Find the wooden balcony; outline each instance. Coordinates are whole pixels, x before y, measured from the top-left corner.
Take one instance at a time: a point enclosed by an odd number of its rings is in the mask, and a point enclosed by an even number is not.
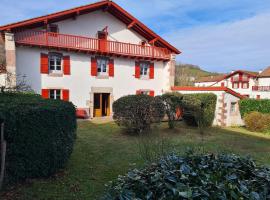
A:
[[[37,46],[75,51],[79,51],[89,53],[96,53],[104,55],[111,55],[127,57],[131,58],[144,59],[157,60],[161,60],[165,61],[170,60],[171,53],[168,49],[152,46],[145,46],[134,44],[105,40],[98,39],[72,35],[55,33],[43,31],[27,31],[19,32],[15,33],[15,40],[16,44],[23,45]]]
[[[252,91],[270,91],[270,86],[253,86],[252,89]]]

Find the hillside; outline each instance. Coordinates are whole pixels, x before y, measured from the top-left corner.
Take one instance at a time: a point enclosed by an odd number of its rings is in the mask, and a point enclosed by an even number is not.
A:
[[[193,86],[195,80],[201,77],[207,76],[218,75],[218,73],[214,73],[202,70],[199,66],[188,64],[180,64],[176,65],[176,67],[175,86]]]

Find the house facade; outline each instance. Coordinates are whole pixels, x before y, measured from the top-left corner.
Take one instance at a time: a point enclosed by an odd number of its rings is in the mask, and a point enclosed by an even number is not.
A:
[[[198,87],[226,87],[242,95],[250,98],[263,99],[270,99],[270,67],[269,67],[264,70],[259,72],[253,72],[240,70],[234,71],[229,74],[215,76],[203,77],[195,82],[195,86]]]
[[[176,87],[172,87],[172,91],[181,93],[182,94],[206,93],[212,93],[216,95],[217,97],[216,107],[215,112],[215,116],[213,122],[213,126],[221,126],[225,127],[230,126],[240,126],[244,124],[244,123],[241,117],[238,101],[239,103],[239,100],[245,98],[245,97],[234,91],[226,87],[221,86],[203,87],[181,86],[174,86]]]
[[[40,94],[45,98],[61,99],[72,102],[78,110],[85,111],[91,117],[111,116],[113,101],[125,95],[144,93],[152,96],[159,95],[171,90],[174,83],[175,56],[181,52],[163,39],[118,5],[111,1],[101,1],[96,3],[36,18],[0,27],[5,44],[6,56],[6,72],[14,76],[11,86],[19,83],[21,77],[25,78],[26,82],[35,92]]]

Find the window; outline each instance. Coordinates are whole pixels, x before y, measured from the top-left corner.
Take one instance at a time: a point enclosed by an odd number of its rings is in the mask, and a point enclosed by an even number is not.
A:
[[[150,93],[151,92],[146,90],[144,91],[140,91],[140,94],[149,95]]]
[[[49,32],[58,33],[59,32],[58,25],[54,24],[50,24],[48,30]]]
[[[146,62],[141,62],[140,65],[140,75],[143,76],[148,76],[149,72],[150,63]]]
[[[50,55],[49,53],[49,66],[50,72],[62,72],[62,55],[60,54],[55,53],[51,53]]]
[[[239,88],[239,84],[237,83],[233,83],[233,89],[238,89]]]
[[[146,46],[147,42],[144,40],[142,40],[141,43],[142,46]]]
[[[231,111],[230,109],[231,113],[235,113],[236,111],[236,107],[237,103],[235,102],[231,102]]]
[[[249,88],[249,84],[246,82],[244,83],[242,83],[242,88],[244,89],[248,89]]]
[[[108,74],[108,67],[109,59],[105,58],[98,58],[97,61],[97,70],[98,74],[103,75],[101,74],[106,75]]]
[[[50,99],[61,99],[61,90],[59,89],[52,89],[49,91],[49,95]]]

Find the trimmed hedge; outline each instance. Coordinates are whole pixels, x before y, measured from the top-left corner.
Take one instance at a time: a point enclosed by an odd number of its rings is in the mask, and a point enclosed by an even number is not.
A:
[[[47,177],[57,172],[57,171],[65,166],[72,152],[76,134],[76,121],[75,108],[72,103],[56,100],[43,99],[38,95],[6,93],[2,93],[0,96],[0,119],[5,122],[5,139],[7,142],[6,169],[6,182],[16,182],[28,178]]]
[[[151,123],[156,122],[160,122],[163,118],[165,114],[163,102],[161,101],[160,97],[153,97],[146,95],[141,94],[139,95],[130,95],[122,97],[117,100],[113,104],[113,118],[118,125],[125,127],[128,132],[135,133],[139,133],[146,130],[149,130]]]
[[[182,104],[184,111],[183,120],[189,125],[197,126],[199,122],[203,124],[205,126],[212,126],[213,121],[215,116],[215,112],[216,106],[217,97],[215,94],[209,93],[205,93],[199,94],[184,94],[183,97],[183,104]]]
[[[116,200],[123,199],[127,200],[140,199],[150,200],[163,199],[173,200],[192,199],[197,200],[206,199],[204,200],[213,199],[249,199],[254,200],[265,199],[269,199],[270,193],[270,169],[262,166],[257,166],[253,160],[249,158],[245,158],[234,155],[228,155],[224,154],[216,155],[210,154],[202,155],[188,154],[184,156],[170,155],[162,159],[158,162],[152,164],[141,170],[135,169],[124,176],[119,176],[118,179],[108,185],[106,194],[104,195],[104,199],[109,200]]]
[[[246,98],[248,99],[242,99],[239,104],[240,108],[241,116],[244,117],[246,113],[247,114],[253,111],[256,111],[261,113],[270,114],[270,100],[266,99],[256,100],[258,99],[250,99]]]

